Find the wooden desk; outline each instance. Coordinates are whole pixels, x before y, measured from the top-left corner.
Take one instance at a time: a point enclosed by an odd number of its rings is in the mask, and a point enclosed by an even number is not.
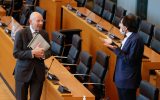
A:
[[[61,7],[63,5],[67,5],[70,1],[70,3],[72,6],[76,6],[77,3],[73,0],[40,0],[40,7],[41,7],[47,11],[46,14],[46,30],[49,34],[50,40],[52,37],[51,32],[57,31],[60,30],[60,23]]]
[[[145,45],[144,54],[144,55],[148,57],[150,59],[147,61],[143,61],[142,64],[142,79],[145,80],[149,81],[149,71],[152,70],[160,69],[160,54],[157,53],[150,48],[146,46]]]
[[[61,94],[58,90],[57,91],[58,87],[57,85],[53,85],[53,83],[51,83],[51,81],[46,80],[48,84],[46,84],[46,91],[47,97],[46,95],[46,100],[51,100],[51,98],[53,98],[52,100],[82,100],[83,96],[86,96],[86,100],[93,100],[95,99],[93,94],[88,91],[72,74],[60,63],[55,58],[51,57],[49,59],[45,60],[45,64],[49,66],[50,66],[50,65],[52,61],[53,58],[54,60],[51,67],[49,72],[55,74],[59,79],[61,84],[69,88],[70,91],[71,89],[71,94]]]
[[[15,59],[13,56],[13,41],[9,35],[10,34],[5,33],[4,30],[5,29],[0,28],[0,72],[7,82],[12,90],[12,93],[15,89],[15,83],[14,76],[11,74],[13,74],[13,70],[15,65],[16,60]],[[3,18],[6,19],[10,19],[12,17],[8,18],[10,17],[4,17],[1,19],[3,20]]]
[[[105,52],[110,56],[109,63],[109,69],[106,78],[106,84],[105,82],[106,88],[106,96],[109,96],[110,100],[118,100],[118,97],[116,88],[113,82],[113,77],[116,60],[116,56],[113,52],[103,45],[103,44],[98,37],[109,37],[103,33],[97,30],[95,26],[89,24],[82,18],[81,18],[74,13],[70,11],[65,7],[63,7],[63,21],[62,28],[64,29],[77,28],[82,29],[81,35],[82,39],[82,50],[84,50],[90,53],[93,57],[93,63],[95,60],[96,55],[95,54],[97,50],[101,50]],[[154,69],[160,69],[160,55],[153,51],[152,49],[145,47],[144,55],[148,56],[150,60],[151,61],[143,60],[142,67],[142,76],[143,80],[148,80],[149,76],[149,70]],[[101,20],[99,16],[98,16],[93,13],[91,13],[88,17],[92,19],[93,21],[98,22],[99,22],[100,25],[104,26],[104,27],[106,30],[110,30],[112,27],[111,33],[113,33],[118,37],[122,39],[124,37],[119,33],[119,29],[115,27],[111,24],[103,19]],[[87,15],[91,12],[88,9],[84,8],[78,8],[80,12],[81,12],[85,15]]]
[[[6,16],[6,12],[4,8],[1,6],[0,7],[0,18],[2,16]]]

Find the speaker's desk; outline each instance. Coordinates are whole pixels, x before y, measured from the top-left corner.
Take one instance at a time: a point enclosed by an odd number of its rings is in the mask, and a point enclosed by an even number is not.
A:
[[[108,37],[105,32],[100,32],[95,26],[88,23],[82,18],[78,16],[73,12],[69,10],[65,7],[63,5],[62,9],[63,7],[62,29],[68,29],[73,28],[71,29],[77,28],[82,29],[81,35],[82,39],[82,50],[84,50],[88,52],[92,55],[93,55],[93,61],[95,61],[96,53],[97,50],[101,50],[105,52],[110,56],[109,61],[109,68],[108,73],[107,73],[105,82],[106,88],[106,96],[109,96],[110,100],[118,100],[118,96],[117,93],[116,88],[113,82],[113,78],[116,60],[116,55],[109,49],[105,46],[104,46],[102,41],[98,38],[100,37],[104,37],[102,38]],[[160,69],[160,55],[155,52],[151,49],[145,46],[144,55],[145,55],[150,58],[148,59],[150,60],[143,60],[142,65],[142,77],[144,80],[148,80],[149,76],[149,70],[154,69]],[[121,39],[124,37],[119,33],[119,29],[113,26],[113,25],[106,21],[102,19],[98,16],[87,9],[85,8],[78,8],[79,11],[83,14],[87,16],[94,21],[102,26],[107,30],[114,34]]]
[[[60,28],[60,23],[61,7],[63,5],[67,5],[69,3],[72,5],[76,6],[77,3],[73,0],[40,0],[40,7],[41,7],[46,10],[46,30],[49,34],[50,40],[52,37],[51,32],[58,31]]]
[[[53,85],[53,83],[51,81],[47,80],[46,79],[47,83],[46,85],[45,83],[46,91],[46,100],[82,100],[83,96],[86,96],[86,100],[93,100],[95,99],[94,95],[83,86],[83,84],[78,81],[64,66],[57,60],[53,57],[48,58],[50,59],[45,60],[45,65],[46,63],[47,67],[51,66],[49,72],[52,73],[58,77],[60,81],[60,85],[61,84],[67,87],[71,92],[71,94],[64,94],[60,93],[57,89],[58,89],[58,85]],[[51,63],[53,59],[53,63],[51,65]]]

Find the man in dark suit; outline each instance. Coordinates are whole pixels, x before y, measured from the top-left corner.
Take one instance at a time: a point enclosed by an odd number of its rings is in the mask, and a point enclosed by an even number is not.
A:
[[[106,39],[104,39],[104,45],[105,45],[111,49],[113,50],[113,51],[117,56],[116,65],[115,69],[114,76],[113,78],[118,91],[119,97],[120,100],[136,100],[136,91],[139,86],[141,79],[141,65],[144,48],[144,45],[141,38],[140,37],[137,33],[138,28],[137,25],[137,17],[131,14],[129,14],[122,19],[119,25],[120,27],[120,33],[124,35],[126,37],[122,40],[122,44],[121,47],[119,47],[115,45],[113,45],[112,41],[110,38]]]
[[[39,45],[34,49],[33,50],[28,47],[27,46],[35,35],[35,32],[37,32],[42,35],[42,36],[49,44],[49,39],[48,35],[46,31],[42,30],[43,22],[43,18],[41,14],[37,12],[32,12],[29,19],[30,26],[21,30],[16,33],[14,44],[14,49],[13,54],[14,56],[17,60],[15,68],[14,73],[16,84],[16,99],[19,100],[29,100],[27,99],[28,95],[28,88],[30,88],[30,100],[40,100],[41,92],[42,94],[43,83],[45,79],[45,68],[44,59],[49,57],[51,56],[51,52],[50,48],[46,51],[45,52],[43,47],[42,49]]]

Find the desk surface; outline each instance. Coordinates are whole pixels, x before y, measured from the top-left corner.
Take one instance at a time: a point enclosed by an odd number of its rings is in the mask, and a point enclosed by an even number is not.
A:
[[[58,89],[57,91],[58,86],[54,85],[50,82],[49,81],[50,85],[50,88],[52,88],[56,89],[56,91],[59,95],[60,96],[64,98],[62,99],[72,100],[72,99],[76,100],[74,99],[78,100],[82,100],[83,96],[86,96],[86,99],[89,100],[94,100],[94,95],[87,90],[82,84],[82,83],[79,82],[65,67],[54,58],[52,57],[48,58],[50,59],[45,60],[45,64],[49,66],[47,67],[49,67],[52,61],[53,58],[54,60],[52,64],[49,72],[55,75],[59,78],[61,84],[69,88],[70,91],[71,89],[71,94],[63,94],[59,93]],[[51,95],[55,96],[51,93],[52,94],[47,93],[49,95]]]

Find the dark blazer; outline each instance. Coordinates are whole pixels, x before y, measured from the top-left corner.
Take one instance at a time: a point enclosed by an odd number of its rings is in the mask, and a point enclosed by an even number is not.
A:
[[[143,41],[142,41],[137,33],[132,33],[128,38],[123,47],[122,50],[119,48],[115,49],[114,51],[117,56],[116,66],[115,68],[114,77],[114,81],[116,85],[118,88],[135,89],[140,86],[139,85],[141,80],[141,64],[143,55],[144,47]]]
[[[44,81],[45,77],[45,69],[44,60],[36,58],[32,58],[31,49],[27,47],[27,46],[31,40],[32,39],[32,35],[31,31],[29,27],[26,28],[21,30],[16,33],[14,44],[14,49],[13,54],[16,59],[17,59],[15,68],[14,72],[15,78],[17,81],[28,82],[30,79],[34,70],[35,70],[36,75],[39,80],[40,81]],[[50,43],[49,40],[48,35],[46,31],[43,30],[39,32],[44,38],[48,43]],[[45,57],[48,58],[51,54],[51,53],[50,49],[45,52]]]

